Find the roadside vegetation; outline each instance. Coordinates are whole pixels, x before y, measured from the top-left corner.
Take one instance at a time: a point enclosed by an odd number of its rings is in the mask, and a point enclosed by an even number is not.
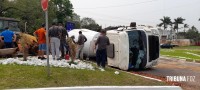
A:
[[[200,62],[200,46],[186,46],[184,47],[176,47],[172,49],[161,49],[161,55],[165,56],[170,57],[181,59],[186,59],[188,61],[193,61]]]
[[[166,85],[165,83],[161,82],[154,81],[135,76],[128,73],[118,71],[121,73],[118,75],[114,74],[115,70],[113,69],[107,68],[106,71],[102,72],[101,71],[97,69],[93,71],[91,70],[81,70],[65,68],[60,68],[52,67],[51,70],[51,76],[47,77],[46,69],[47,68],[38,66],[36,67],[32,66],[14,65],[0,65],[0,89],[4,89],[23,88],[33,88],[52,87],[58,87],[77,86],[109,86],[113,85],[122,86],[134,86],[141,85],[143,86]]]

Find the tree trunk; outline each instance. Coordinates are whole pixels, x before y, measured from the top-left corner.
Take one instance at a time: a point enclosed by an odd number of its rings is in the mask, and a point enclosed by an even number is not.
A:
[[[177,40],[178,38],[178,30],[179,28],[177,23],[177,25]]]

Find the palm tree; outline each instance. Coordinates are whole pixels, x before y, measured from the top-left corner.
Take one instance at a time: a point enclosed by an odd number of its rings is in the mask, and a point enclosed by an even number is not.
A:
[[[186,32],[185,29],[186,28],[190,27],[189,26],[188,24],[184,24],[184,34]]]
[[[179,18],[174,19],[174,25],[175,23],[174,28],[175,29],[177,30],[177,38],[178,36],[178,31],[179,27],[178,26],[179,24],[183,24],[183,20],[184,21],[186,20],[181,17],[177,17]]]
[[[159,20],[163,21],[159,24],[158,25],[159,27],[163,26],[165,31],[167,27],[167,26],[171,24],[172,23],[170,18],[171,17],[165,16]]]

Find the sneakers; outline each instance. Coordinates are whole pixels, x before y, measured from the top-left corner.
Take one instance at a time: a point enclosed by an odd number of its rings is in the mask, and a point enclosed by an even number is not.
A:
[[[106,70],[102,68],[100,70],[103,72]]]
[[[45,60],[46,58],[45,57],[41,57],[41,60]]]
[[[41,59],[41,57],[38,57],[38,59]]]
[[[47,58],[43,57],[38,57],[38,59],[39,59],[43,60]]]
[[[105,69],[100,67],[98,69],[103,72],[104,70],[105,72]]]
[[[57,58],[57,60],[62,60],[62,58]]]

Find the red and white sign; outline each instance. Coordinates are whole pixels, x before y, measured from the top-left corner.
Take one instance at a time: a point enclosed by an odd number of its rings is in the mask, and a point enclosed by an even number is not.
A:
[[[41,4],[43,11],[46,11],[48,8],[48,0],[41,0]]]

